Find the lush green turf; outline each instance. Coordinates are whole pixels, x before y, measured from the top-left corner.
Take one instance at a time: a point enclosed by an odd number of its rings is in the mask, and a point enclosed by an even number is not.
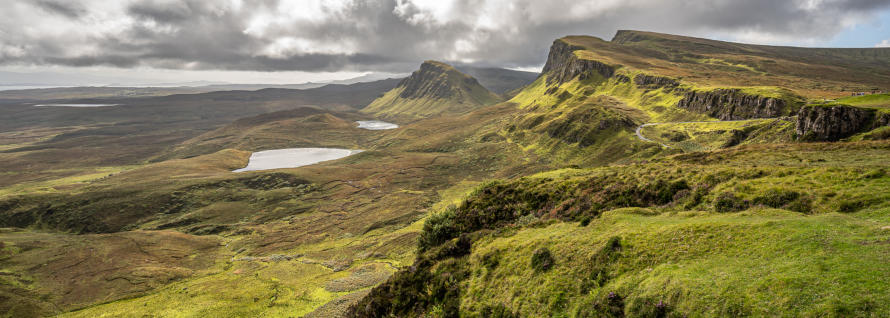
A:
[[[412,296],[406,281],[428,275],[447,275],[456,279],[437,282],[444,287],[417,295],[408,307],[399,301],[378,312],[407,313],[398,309],[419,306],[424,311],[487,317],[496,311],[528,316],[559,316],[582,317],[618,315],[643,316],[748,316],[799,315],[864,316],[885,314],[888,276],[880,268],[888,249],[890,196],[889,164],[880,158],[890,151],[888,142],[865,142],[845,145],[822,144],[759,146],[745,146],[720,152],[674,156],[652,164],[552,171],[517,180],[483,185],[458,207],[445,210],[425,224],[418,263],[432,262],[416,272],[395,276],[391,291]],[[554,265],[549,270],[534,269],[531,255],[544,248],[550,251]],[[812,160],[814,164],[784,160],[777,156]],[[848,152],[858,153],[857,159],[843,155]],[[442,293],[459,296],[436,298]],[[816,151],[824,155],[806,157]]]
[[[461,309],[471,313],[501,305],[522,316],[562,316],[583,317],[607,315],[609,305],[619,305],[623,314],[631,316],[657,316],[662,312],[670,316],[881,316],[890,313],[886,306],[890,276],[882,268],[887,259],[889,232],[881,229],[882,224],[860,219],[854,215],[829,214],[810,217],[782,210],[756,209],[731,215],[697,212],[645,216],[634,210],[620,209],[608,212],[587,227],[580,227],[575,223],[562,223],[520,230],[505,235],[482,239],[476,243],[468,263],[470,276],[465,283]],[[532,251],[545,246],[554,254],[554,267],[546,273],[535,272],[529,264]],[[617,238],[620,244],[607,259],[602,256],[610,238]],[[497,259],[497,266],[488,265],[492,258]]]
[[[854,106],[873,108],[884,109],[890,108],[890,94],[869,94],[871,95],[857,96],[852,96],[836,99],[836,103],[843,104]]]
[[[645,137],[662,144],[688,152],[697,151],[707,151],[730,147],[742,144],[767,143],[789,143],[794,141],[794,124],[791,120],[779,119],[756,119],[743,121],[721,122],[667,123],[644,127],[641,132]]]

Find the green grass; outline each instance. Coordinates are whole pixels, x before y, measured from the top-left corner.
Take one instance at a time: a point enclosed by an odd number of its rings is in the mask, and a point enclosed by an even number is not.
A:
[[[852,96],[835,99],[836,103],[849,105],[854,106],[871,108],[884,109],[890,108],[890,93],[886,94],[875,94],[860,96]]]
[[[536,174],[524,178],[484,184],[456,208],[426,221],[418,263],[431,265],[399,276],[385,286],[401,295],[413,295],[407,282],[430,274],[454,278],[414,300],[426,312],[474,317],[491,315],[495,311],[527,316],[586,317],[610,315],[617,311],[626,316],[773,316],[777,315],[808,316],[826,313],[830,316],[882,315],[890,311],[885,304],[890,276],[880,269],[890,250],[888,224],[890,177],[886,161],[887,141],[836,144],[749,145],[721,151],[685,154],[658,159],[653,163],[585,169],[564,169]],[[556,263],[551,269],[534,269],[532,255],[544,248],[550,251]],[[457,289],[461,296],[436,300],[437,294]],[[472,241],[472,248],[462,249],[464,239]],[[404,313],[402,308],[396,301],[393,313]],[[380,297],[372,292],[371,302]]]
[[[231,122],[234,118],[197,119],[196,114],[229,112],[190,109],[176,116],[180,123],[164,127],[105,127],[83,119],[65,118],[72,131],[34,130],[25,135],[4,134],[4,150],[38,147],[0,154],[8,166],[0,194],[5,220],[27,230],[0,231],[0,297],[20,306],[24,315],[107,316],[302,316],[370,292],[371,300],[414,308],[395,316],[461,314],[468,317],[515,313],[522,316],[660,316],[883,316],[889,314],[887,260],[890,189],[888,141],[789,144],[790,121],[758,120],[734,123],[668,124],[646,128],[646,136],[667,143],[680,132],[689,137],[671,151],[636,139],[633,129],[646,122],[709,121],[714,118],[675,107],[686,91],[736,87],[744,93],[801,102],[797,96],[833,96],[835,87],[886,83],[882,74],[830,69],[789,59],[780,47],[752,53],[750,47],[684,39],[678,51],[673,40],[649,35],[645,41],[623,44],[575,36],[563,41],[590,48],[575,55],[613,65],[627,79],[642,73],[681,80],[679,89],[642,89],[631,82],[597,76],[549,87],[544,75],[503,104],[493,95],[447,66],[405,99],[405,86],[383,94],[365,112],[417,122],[392,131],[370,132],[355,129],[351,121],[368,115],[329,112],[307,115],[276,112]],[[313,145],[354,147],[369,150],[350,158],[294,169],[234,174],[230,170],[244,166],[251,149]],[[290,98],[264,99],[245,115],[288,109],[297,102]],[[533,269],[532,254],[547,249],[554,264]],[[465,100],[435,98],[438,83],[457,91]],[[384,286],[395,293],[373,293],[371,288],[400,267],[404,269]],[[108,178],[95,178],[105,169],[135,166]],[[746,133],[736,146],[725,148],[737,130]],[[240,109],[243,99],[222,103],[223,110]],[[96,158],[129,155],[115,165]],[[84,156],[70,156],[80,145],[91,145]],[[133,113],[113,115],[103,123],[116,123]],[[218,106],[209,95],[194,104]],[[548,263],[542,251],[535,265]],[[112,136],[95,140],[90,133]]]
[[[647,138],[652,140],[686,152],[715,150],[743,144],[772,143],[789,143],[794,141],[794,122],[780,119],[756,119],[743,121],[721,122],[679,123],[667,123],[644,127],[641,133]]]
[[[456,114],[468,112],[500,101],[500,97],[484,88],[474,79],[443,63],[432,61],[427,61],[422,65],[420,70],[414,73],[397,87],[380,96],[361,111],[380,117],[410,121],[445,114]]]
[[[561,223],[539,228],[523,229],[503,237],[493,237],[479,241],[470,256],[469,271],[474,274],[464,283],[466,292],[460,307],[470,316],[488,306],[501,304],[523,316],[589,316],[611,291],[623,298],[625,314],[632,316],[647,316],[658,310],[656,304],[663,302],[671,315],[740,316],[884,315],[890,313],[890,308],[880,305],[888,300],[890,277],[882,268],[890,232],[880,230],[878,225],[849,215],[829,214],[811,217],[779,210],[755,210],[729,215],[702,213],[650,216],[609,212],[586,228],[570,223]],[[584,281],[593,273],[591,259],[608,239],[620,237],[621,247],[616,259],[604,264],[606,281],[601,284]],[[534,272],[529,263],[531,252],[540,247],[549,247],[556,259],[554,269],[544,273]],[[480,256],[496,254],[500,265],[487,269]]]

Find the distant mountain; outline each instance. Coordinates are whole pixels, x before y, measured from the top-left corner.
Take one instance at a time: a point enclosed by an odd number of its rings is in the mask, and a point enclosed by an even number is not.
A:
[[[46,72],[28,73],[0,71],[0,86],[87,86],[106,85],[110,83],[124,82],[127,79],[112,77],[107,77],[87,75]]]
[[[482,86],[495,93],[503,95],[521,88],[532,83],[540,74],[533,72],[518,71],[500,68],[486,67],[458,66],[454,66],[460,71],[477,79]]]
[[[339,80],[324,82],[330,84],[341,84],[345,85],[358,83],[365,82],[372,82],[382,80],[397,78],[404,78],[409,76],[411,74],[401,73],[370,73],[365,75],[357,77],[347,79],[343,80]]]
[[[501,98],[481,85],[478,80],[466,74],[462,73],[450,65],[435,61],[427,61],[409,77],[401,81],[397,87],[383,95],[361,111],[370,113],[383,118],[409,120],[424,118],[444,114],[454,114],[468,111],[497,102]]]

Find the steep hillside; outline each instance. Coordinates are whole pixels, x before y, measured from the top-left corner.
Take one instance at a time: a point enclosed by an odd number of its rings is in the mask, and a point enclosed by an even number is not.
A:
[[[421,316],[425,313],[481,317],[565,316],[570,317],[797,316],[821,315],[854,316],[886,315],[890,308],[878,305],[887,301],[889,277],[879,269],[886,258],[890,209],[888,193],[882,190],[890,185],[885,157],[890,149],[888,142],[838,144],[799,144],[743,147],[723,151],[675,156],[651,163],[590,169],[565,169],[517,179],[491,182],[479,187],[457,205],[441,210],[427,219],[419,240],[419,254],[413,266],[399,272],[351,309],[352,317]]]
[[[362,112],[389,119],[413,120],[445,114],[459,114],[498,102],[501,98],[484,88],[476,79],[460,72],[454,68],[444,63],[433,61],[426,61],[421,65],[420,69],[399,83],[397,87],[377,99],[364,108]]]
[[[573,36],[555,40],[541,76],[506,103],[515,109],[496,131],[498,136],[555,166],[587,166],[485,182],[458,202],[441,203],[424,222],[413,265],[398,272],[349,309],[350,317],[545,317],[828,316],[882,316],[890,312],[885,303],[889,278],[878,270],[889,248],[879,243],[887,240],[888,187],[887,141],[799,143],[808,140],[820,140],[817,130],[833,141],[853,135],[865,140],[880,139],[880,134],[854,135],[885,123],[882,110],[833,105],[815,105],[815,100],[849,95],[849,91],[885,86],[888,67],[885,49],[842,50],[764,47],[624,30],[611,42],[591,37]]]

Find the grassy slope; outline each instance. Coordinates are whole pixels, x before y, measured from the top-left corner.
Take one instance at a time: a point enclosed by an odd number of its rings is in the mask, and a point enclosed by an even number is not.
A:
[[[860,107],[881,109],[885,109],[890,108],[890,94],[875,94],[871,95],[857,96],[852,96],[840,98],[836,100],[836,103],[841,104]]]
[[[499,139],[481,140],[479,133],[493,131],[513,108],[503,104],[460,117],[443,117],[389,131],[361,131],[365,153],[341,160],[299,169],[233,174],[228,171],[244,165],[249,152],[230,150],[193,158],[172,160],[138,167],[110,176],[78,184],[76,188],[43,191],[42,186],[24,187],[25,192],[13,192],[4,199],[22,200],[16,211],[28,210],[47,201],[69,216],[60,223],[48,218],[36,222],[30,232],[40,228],[67,230],[82,228],[83,224],[108,224],[153,232],[168,227],[199,237],[214,237],[226,243],[226,249],[196,254],[195,258],[226,258],[208,271],[175,277],[176,283],[126,294],[112,290],[107,297],[90,301],[112,301],[86,308],[71,315],[94,316],[103,313],[162,312],[201,315],[287,315],[307,313],[338,299],[355,299],[398,267],[410,264],[423,213],[437,200],[458,200],[473,184],[493,176],[504,177],[538,167],[520,149]],[[258,117],[238,123],[246,131],[265,131],[270,127],[318,130],[317,122],[287,119],[267,122]],[[46,312],[68,311],[81,306],[57,302],[55,293],[46,288],[46,301],[37,306]],[[30,270],[2,260],[0,267],[16,275],[29,275]],[[123,213],[104,214],[106,204],[132,206]],[[278,183],[284,177],[309,181],[308,185]],[[31,289],[45,288],[47,277],[37,277]],[[257,136],[252,134],[230,140],[239,144]],[[372,271],[348,278],[367,265],[374,267]],[[238,290],[237,294],[214,294],[214,290]],[[336,281],[345,281],[348,286],[332,288],[328,286]],[[0,233],[0,242],[10,243],[14,238]],[[162,215],[152,211],[180,206]],[[291,259],[270,259],[276,255],[288,255]],[[356,129],[351,124],[340,133]],[[134,299],[114,301],[124,295]],[[63,272],[60,277],[77,280]],[[169,202],[171,192],[177,199]],[[111,279],[99,273],[99,279]],[[88,283],[83,288],[96,288]]]
[[[593,75],[584,80],[573,79],[554,87],[540,78],[510,100],[521,109],[499,135],[541,156],[569,163],[604,164],[603,155],[627,152],[619,163],[633,162],[634,154],[652,161],[648,164],[613,165],[605,168],[557,170],[530,177],[483,184],[459,206],[440,209],[425,222],[416,266],[398,273],[355,306],[351,315],[440,316],[560,316],[583,317],[616,316],[674,316],[817,315],[855,316],[887,314],[885,286],[890,277],[875,268],[886,260],[887,192],[888,142],[866,142],[835,144],[791,144],[793,124],[785,120],[752,120],[747,122],[672,124],[649,127],[654,139],[669,139],[672,133],[686,133],[685,145],[674,144],[685,151],[715,150],[726,146],[736,130],[745,134],[738,147],[712,152],[694,152],[657,160],[667,153],[630,139],[628,126],[611,131],[586,129],[614,119],[630,123],[714,120],[675,107],[683,92],[667,88],[643,89],[616,77],[606,79]],[[645,34],[639,39],[625,39],[611,43],[589,37],[568,37],[561,40],[585,48],[574,56],[619,66],[616,73],[632,80],[639,72],[682,79],[681,89],[740,88],[743,93],[785,99],[795,107],[803,102],[799,97],[839,96],[845,88],[886,84],[880,73],[830,82],[814,81],[809,74],[842,74],[846,69],[885,63],[882,50],[840,51],[717,45],[712,41]],[[540,248],[548,248],[555,264],[551,269],[534,269]],[[585,131],[598,131],[589,139],[590,148],[581,147]],[[580,121],[569,115],[579,110],[589,115]],[[871,60],[859,63],[856,56],[874,53]],[[823,66],[828,60],[846,67]]]
[[[426,61],[422,67],[421,71],[416,72],[397,87],[377,99],[364,108],[362,112],[372,114],[383,118],[413,120],[444,114],[453,114],[464,113],[499,101],[500,97],[486,89],[472,78],[460,72],[449,65],[433,61]],[[449,91],[449,96],[438,96],[429,92],[436,89],[444,89]],[[422,87],[420,91],[404,92],[412,82],[421,82],[412,84]]]
[[[794,142],[794,124],[791,120],[779,119],[755,119],[746,121],[724,122],[676,123],[668,123],[645,127],[640,131],[645,137],[662,144],[687,152],[715,150],[735,146],[740,144],[789,143]]]
[[[650,69],[662,75],[682,78],[688,82],[706,86],[775,86],[788,88],[800,95],[810,98],[830,98],[849,95],[849,91],[869,91],[875,88],[887,90],[886,83],[890,82],[887,71],[890,67],[890,49],[877,48],[863,49],[818,49],[751,45],[639,31],[620,31],[612,41],[595,49],[598,54],[612,56],[621,64],[640,69]],[[570,41],[584,45],[601,44],[584,37],[569,37]]]
[[[431,247],[419,259],[433,262],[427,267],[434,277],[456,277],[452,280],[434,282],[446,290],[458,290],[460,296],[436,300],[439,286],[428,291],[433,298],[423,311],[447,314],[449,306],[457,306],[465,316],[487,316],[497,311],[523,316],[592,317],[616,314],[635,316],[722,316],[779,315],[880,316],[890,311],[885,304],[889,277],[880,269],[888,251],[889,194],[882,190],[889,186],[888,165],[882,158],[890,151],[888,142],[865,143],[744,146],[718,152],[679,155],[650,164],[554,171],[513,181],[486,185],[467,198],[452,218],[458,232],[474,233],[472,247],[462,253],[457,238]],[[531,254],[541,248],[549,249],[554,265],[546,271],[534,269]],[[646,193],[660,193],[661,181],[686,184],[690,189],[673,192],[660,202]],[[496,223],[474,223],[468,218],[505,208],[514,217],[487,221]],[[594,218],[586,228],[572,221]],[[422,235],[437,233],[429,222]]]

